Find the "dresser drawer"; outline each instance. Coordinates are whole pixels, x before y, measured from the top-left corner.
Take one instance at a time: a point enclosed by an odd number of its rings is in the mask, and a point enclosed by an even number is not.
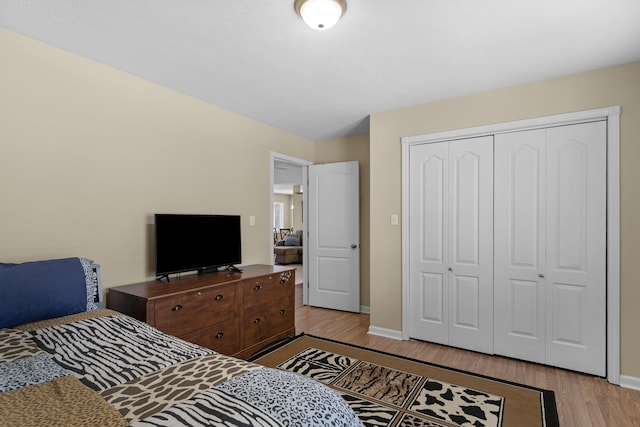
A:
[[[185,340],[211,349],[217,352],[228,355],[232,355],[240,350],[240,345],[238,331],[239,319],[234,319],[218,324],[184,335],[181,338]]]
[[[235,288],[232,284],[199,290],[160,299],[155,303],[155,327],[164,332],[181,337],[191,332],[216,324],[232,320],[235,316],[234,306],[235,294]]]
[[[244,341],[243,345],[247,347],[251,345],[287,330],[295,327],[294,310],[294,306],[293,302],[290,298],[286,298],[281,304],[270,306],[262,306],[253,311],[249,311],[244,314]]]
[[[241,272],[219,271],[204,274],[191,274],[173,278],[169,281],[155,280],[109,288],[108,307],[133,316],[162,331],[221,353],[243,358],[247,358],[268,346],[295,333],[295,269],[287,267],[266,265],[244,265]]]
[[[251,309],[267,302],[276,302],[282,299],[284,295],[289,295],[292,291],[293,284],[295,279],[291,271],[269,275],[243,281],[242,286],[243,292],[244,306],[245,310]]]

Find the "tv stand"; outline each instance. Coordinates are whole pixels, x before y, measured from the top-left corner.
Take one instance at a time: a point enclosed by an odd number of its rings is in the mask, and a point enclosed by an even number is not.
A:
[[[157,280],[109,288],[107,306],[149,324],[164,332],[228,355],[246,358],[285,338],[295,336],[295,268],[284,266],[258,265],[246,265],[241,272],[225,270],[206,274],[192,274],[174,278],[169,284]]]

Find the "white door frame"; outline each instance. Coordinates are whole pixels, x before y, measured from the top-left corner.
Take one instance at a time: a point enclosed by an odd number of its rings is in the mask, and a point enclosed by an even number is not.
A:
[[[301,166],[303,170],[302,174],[303,178],[303,219],[308,218],[308,212],[307,193],[306,188],[308,184],[308,167],[314,163],[312,162],[271,151],[270,154],[270,183],[269,226],[268,228],[269,232],[267,242],[269,252],[272,265],[274,263],[273,252],[273,232],[272,228],[273,220],[273,206],[274,200],[273,196],[275,161],[283,161]],[[307,221],[303,220],[303,266],[308,266],[307,225]],[[308,269],[303,267],[303,304],[308,304]]]
[[[409,254],[409,150],[410,145],[436,142],[516,131],[579,123],[598,120],[607,120],[607,378],[610,383],[620,384],[620,177],[620,105],[603,108],[502,123],[402,138],[402,312],[402,339],[408,340],[410,335]]]

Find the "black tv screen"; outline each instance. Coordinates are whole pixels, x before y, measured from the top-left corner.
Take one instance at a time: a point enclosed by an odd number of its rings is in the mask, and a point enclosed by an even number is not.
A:
[[[241,228],[239,215],[203,215],[181,214],[155,214],[156,276],[166,276],[171,273],[197,270],[201,272],[206,269],[232,265],[241,263]]]

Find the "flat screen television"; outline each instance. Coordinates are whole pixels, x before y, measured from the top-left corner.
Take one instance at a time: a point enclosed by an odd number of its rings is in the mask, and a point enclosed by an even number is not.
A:
[[[155,214],[156,277],[168,277],[172,273],[198,270],[200,273],[210,269],[217,271],[218,267],[229,267],[233,269],[242,262],[241,245],[241,224],[239,215],[209,215],[187,214]]]

